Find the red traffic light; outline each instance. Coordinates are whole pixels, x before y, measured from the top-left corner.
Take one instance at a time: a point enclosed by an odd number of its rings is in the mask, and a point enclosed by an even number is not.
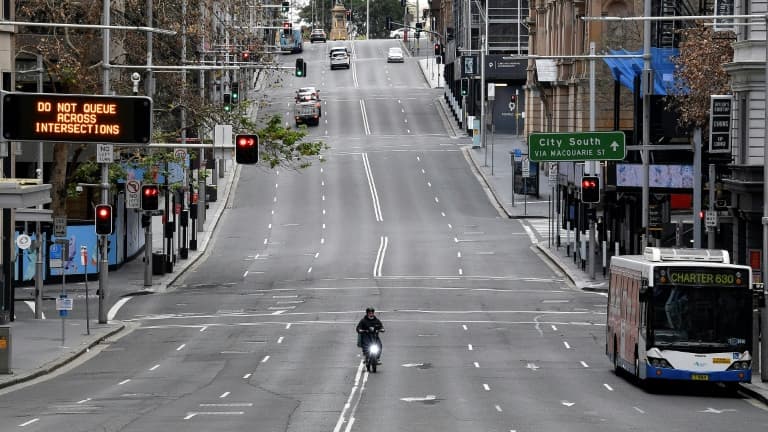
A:
[[[141,204],[142,210],[157,210],[159,207],[159,187],[156,185],[151,184],[147,185],[142,185]]]
[[[112,233],[112,207],[107,204],[101,204],[96,206],[95,211],[95,228],[96,234],[101,235],[108,235]]]
[[[600,199],[600,184],[599,177],[595,176],[583,176],[581,181],[582,197],[582,202],[589,203],[598,203]]]
[[[242,52],[242,60],[245,61],[249,61],[250,57],[250,55],[249,51],[246,51]]]
[[[258,162],[258,143],[259,145],[258,135],[244,134],[236,135],[235,142],[236,162],[243,164],[254,164]]]

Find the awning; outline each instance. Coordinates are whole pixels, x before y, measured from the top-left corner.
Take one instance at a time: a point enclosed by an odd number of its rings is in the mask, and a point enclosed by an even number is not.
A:
[[[674,65],[671,59],[679,55],[679,50],[676,48],[651,48],[651,66],[654,76],[654,94],[659,95],[668,95],[667,89],[673,86],[674,82]],[[632,90],[634,89],[634,82],[635,76],[640,74],[643,68],[643,60],[640,56],[636,58],[604,58],[605,63],[608,65],[615,80],[619,80],[622,85]],[[632,51],[621,49],[619,50],[609,50],[609,54],[614,55],[642,55],[642,50]]]

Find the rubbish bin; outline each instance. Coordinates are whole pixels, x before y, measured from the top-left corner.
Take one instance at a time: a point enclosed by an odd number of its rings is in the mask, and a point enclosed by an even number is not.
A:
[[[0,374],[12,374],[11,365],[11,327],[3,326],[5,327],[0,327]]]
[[[212,185],[207,185],[206,188],[206,202],[216,202],[217,200],[217,187]]]
[[[152,275],[165,275],[165,255],[161,252],[152,252]]]

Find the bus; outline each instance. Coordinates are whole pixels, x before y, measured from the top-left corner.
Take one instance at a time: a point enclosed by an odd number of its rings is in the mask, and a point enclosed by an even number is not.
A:
[[[303,38],[302,33],[300,29],[293,29],[286,34],[285,32],[280,32],[280,48],[283,53],[301,53],[303,50]]]
[[[720,382],[751,382],[752,318],[753,305],[750,267],[730,263],[729,252],[722,250],[666,248],[647,247],[642,255],[615,256],[611,259],[608,296],[605,351],[616,372],[626,371],[646,383],[652,380],[670,380]]]

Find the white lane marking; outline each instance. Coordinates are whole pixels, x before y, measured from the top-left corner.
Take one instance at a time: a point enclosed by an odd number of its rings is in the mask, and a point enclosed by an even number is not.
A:
[[[178,347],[177,347],[176,351],[179,351],[183,349],[186,345],[187,344],[182,344]]]
[[[400,398],[400,400],[407,402],[416,402],[429,401],[436,400],[436,395],[426,395],[422,397],[410,397]]]
[[[34,301],[24,301],[24,302],[31,310],[33,314],[34,314],[36,310],[35,303]],[[41,313],[41,319],[46,319],[45,316],[45,315],[42,311]]]
[[[458,274],[461,275],[463,275],[463,269],[461,268],[458,269]]]
[[[474,362],[473,364],[475,368],[479,368],[480,366],[478,362]]]
[[[358,366],[353,385],[348,398],[342,410],[335,426],[332,432],[339,432],[342,426],[347,420],[347,413],[349,410],[349,420],[347,424],[347,430],[351,429],[356,411],[365,388],[365,384],[368,378],[368,373],[363,374],[364,368],[364,363],[361,361]]]
[[[646,412],[638,407],[633,407],[633,409],[634,409],[640,413],[642,414],[646,414],[644,413]]]
[[[376,187],[367,153],[362,154],[363,163],[368,182],[373,204],[375,217],[377,222],[383,222],[379,199]]]
[[[261,361],[261,363],[265,363],[269,360],[270,356],[268,355],[264,357]]]
[[[308,271],[307,272],[307,273],[311,273],[312,271],[312,267],[309,267]]]
[[[484,382],[483,387],[485,391],[490,391],[490,386],[486,383],[485,384]]]
[[[277,344],[281,344],[284,339],[284,337],[282,336],[278,338],[277,343]]]
[[[123,385],[131,381],[131,379],[126,379],[122,381],[117,384],[118,385]]]
[[[243,402],[239,403],[203,403],[199,404],[199,406],[204,407],[249,407],[253,406],[253,403]]]
[[[566,349],[571,349],[571,347],[568,343],[567,341],[563,341],[563,343]]]
[[[388,236],[380,236],[380,245],[378,249],[376,259],[374,263],[373,273],[373,277],[381,277],[382,273],[383,261],[386,254],[386,250],[388,245]]]
[[[161,364],[157,364],[148,369],[151,371],[153,371],[157,369],[160,365]]]
[[[225,392],[218,397],[220,398],[227,398],[225,397],[229,396],[230,392]]]
[[[245,271],[242,277],[245,278],[247,277],[248,273],[248,271]]]
[[[614,391],[614,390],[609,384],[605,383],[602,385],[609,391]]]
[[[118,312],[123,305],[132,299],[132,297],[128,296],[130,297],[124,297],[119,300],[112,306],[108,312],[107,317],[108,321],[114,320],[115,317]]]
[[[243,378],[244,379],[248,379],[250,378],[252,374],[250,373],[248,373],[244,375]]]
[[[553,331],[557,331],[557,326],[555,325],[551,325],[551,327]]]
[[[530,239],[533,244],[537,244],[538,242],[538,240],[536,238],[535,234],[532,229],[528,226],[527,225],[523,225],[523,228],[526,232]]]
[[[190,412],[182,419],[187,420],[188,420],[196,416],[201,415],[242,415],[245,413],[242,411],[229,411],[225,412]]]
[[[465,331],[468,331],[468,326],[465,324],[462,325],[462,326]]]
[[[579,363],[585,368],[589,368],[589,366],[586,362],[582,361]]]
[[[356,63],[354,62],[352,62],[351,69],[352,69],[352,73],[354,88],[359,88],[359,84],[357,74],[356,67]]]
[[[88,398],[81,400],[77,402],[77,404],[81,404],[87,402],[91,400],[91,398]]]
[[[367,115],[365,104],[363,100],[360,100],[360,104],[363,122],[365,133],[367,135],[371,135],[371,132]]]
[[[495,409],[499,412],[503,412],[502,408],[499,405],[495,405]]]
[[[432,188],[430,187],[432,187],[431,182],[427,182],[428,187]]]
[[[471,351],[473,350],[473,348],[472,344],[468,344],[468,350]]]
[[[533,371],[535,371],[541,368],[534,363],[529,363],[531,362],[527,363],[526,368],[530,369]]]
[[[19,427],[25,427],[34,423],[40,420],[39,418],[36,418],[32,419],[19,425]]]
[[[462,256],[460,251],[458,252],[457,253],[457,258],[461,258]]]
[[[285,327],[285,329],[290,329],[291,325],[291,323],[287,323]]]
[[[567,401],[568,400],[562,400],[561,403],[563,405],[569,407],[573,406],[575,403]]]
[[[202,326],[199,331],[200,332],[205,332],[208,327],[209,326]]]

